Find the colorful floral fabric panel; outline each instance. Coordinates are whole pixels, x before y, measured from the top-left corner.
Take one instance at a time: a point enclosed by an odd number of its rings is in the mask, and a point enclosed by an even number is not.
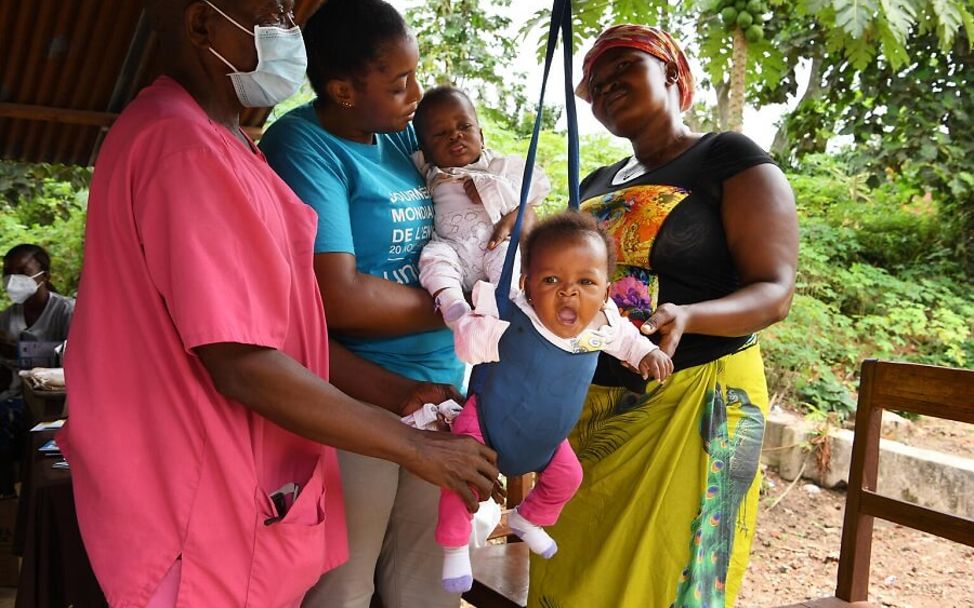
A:
[[[650,256],[654,242],[665,220],[671,211],[690,194],[687,190],[671,186],[657,185],[636,185],[583,201],[581,210],[594,216],[616,243],[617,270],[612,279],[610,294],[624,316],[628,317],[638,328],[645,321],[656,307],[658,299],[658,280],[650,265]]]

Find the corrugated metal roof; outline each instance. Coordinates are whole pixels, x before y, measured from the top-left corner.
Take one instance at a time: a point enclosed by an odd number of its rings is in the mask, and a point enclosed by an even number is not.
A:
[[[107,129],[128,101],[160,72],[158,57],[159,49],[138,0],[35,0],[31,2],[0,0],[0,158],[23,161],[91,165]],[[243,126],[260,128],[269,113],[267,109],[251,109],[241,116]],[[296,0],[297,22],[302,23],[324,0]]]

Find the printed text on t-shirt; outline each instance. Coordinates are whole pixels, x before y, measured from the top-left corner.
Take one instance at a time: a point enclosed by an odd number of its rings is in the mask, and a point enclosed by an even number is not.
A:
[[[431,197],[429,190],[424,186],[390,193],[390,202],[395,203],[405,201],[430,201]]]

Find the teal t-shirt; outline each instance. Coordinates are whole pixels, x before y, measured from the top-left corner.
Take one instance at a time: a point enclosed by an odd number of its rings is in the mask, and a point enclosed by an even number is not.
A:
[[[419,287],[418,261],[421,250],[433,233],[433,204],[425,183],[409,156],[418,147],[413,127],[399,133],[376,134],[374,144],[364,144],[336,137],[321,127],[312,105],[308,104],[291,111],[272,124],[260,141],[260,147],[273,168],[304,202],[319,214],[315,253],[349,253],[355,256],[358,271],[406,285]],[[463,365],[454,355],[452,334],[445,329],[395,337],[366,339],[335,336],[341,343],[357,354],[391,371],[413,379],[462,385]]]

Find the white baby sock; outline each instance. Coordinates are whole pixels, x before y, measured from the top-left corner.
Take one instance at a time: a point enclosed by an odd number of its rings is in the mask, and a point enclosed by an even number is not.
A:
[[[465,545],[460,547],[443,547],[444,553],[442,576],[442,588],[450,593],[461,593],[472,589],[472,570],[469,555],[469,547]]]
[[[557,544],[543,528],[532,523],[519,514],[516,509],[509,514],[508,521],[512,531],[527,544],[530,550],[546,559],[550,559],[557,551]]]

